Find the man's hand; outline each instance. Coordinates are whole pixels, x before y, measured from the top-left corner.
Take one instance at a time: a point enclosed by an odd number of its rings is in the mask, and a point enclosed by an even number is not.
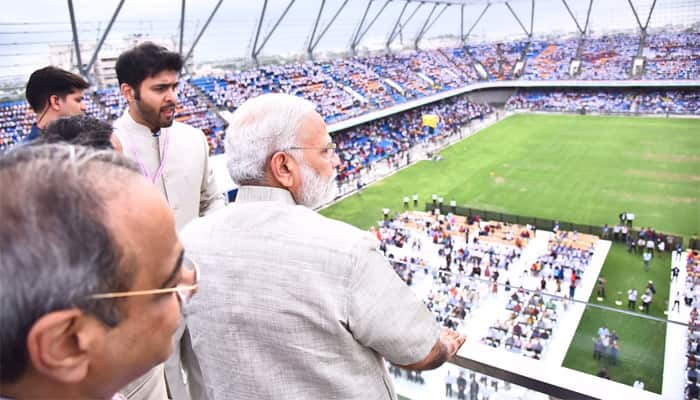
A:
[[[467,338],[454,331],[447,328],[443,328],[441,332],[440,338],[440,342],[444,345],[447,351],[447,358],[449,359],[453,358],[464,343]]]
[[[422,360],[416,363],[399,367],[410,370],[429,370],[437,368],[450,358],[454,357],[460,348],[464,343],[466,338],[456,332],[446,328],[443,328],[438,339],[430,353]]]

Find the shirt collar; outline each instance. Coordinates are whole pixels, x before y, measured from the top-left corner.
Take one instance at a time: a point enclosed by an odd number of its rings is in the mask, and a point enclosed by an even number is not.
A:
[[[123,127],[126,134],[134,134],[140,136],[149,138],[154,136],[149,127],[146,126],[135,121],[129,112],[129,108],[127,107],[124,112],[120,119],[122,121]]]
[[[255,202],[271,201],[284,203],[291,205],[297,205],[289,190],[274,187],[264,186],[241,186],[236,197],[236,203]]]

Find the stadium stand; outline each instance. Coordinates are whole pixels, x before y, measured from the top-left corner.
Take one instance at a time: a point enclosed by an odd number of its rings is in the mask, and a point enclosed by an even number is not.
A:
[[[365,168],[378,161],[395,155],[426,141],[441,135],[450,135],[455,133],[472,119],[481,118],[492,111],[488,105],[473,103],[465,97],[458,97],[422,107],[408,112],[373,121],[335,134],[334,139],[338,147],[338,152],[341,162],[338,172],[338,182],[343,192],[342,185],[346,185],[359,176]],[[423,125],[421,116],[425,114],[433,114],[441,116],[441,122],[435,130]]]
[[[646,79],[673,79],[696,80],[700,78],[700,32],[663,32],[650,35],[647,39],[644,51],[644,55],[647,59],[647,65],[645,75]]]
[[[700,115],[700,94],[692,90],[676,90],[652,91],[601,89],[581,89],[564,91],[556,90],[522,90],[517,94],[510,97],[506,104],[506,108],[512,110],[525,109],[541,111],[576,112],[616,113],[673,114],[683,114]]]
[[[194,77],[182,82],[177,119],[204,130],[214,155],[223,151],[224,121],[219,118],[212,108],[234,111],[244,100],[268,92],[286,92],[307,98],[318,105],[318,110],[330,124],[363,114],[466,85],[480,80],[475,66],[477,62],[483,66],[489,80],[552,80],[571,79],[568,72],[569,63],[576,55],[578,38],[561,38],[474,44],[461,48],[404,51],[399,53],[282,65],[269,65],[215,75]],[[618,92],[608,90],[599,92],[562,92],[532,91],[511,99],[507,105],[512,108],[529,108],[541,110],[577,111],[584,107],[589,111],[606,112],[675,113],[698,114],[698,95],[690,91]],[[696,80],[700,75],[700,32],[672,31],[648,34],[643,51],[647,64],[644,74],[645,79],[665,79]],[[583,45],[581,74],[574,79],[591,80],[629,80],[632,60],[639,48],[639,34],[621,34],[587,38]],[[11,147],[29,132],[33,115],[24,101],[0,103],[0,150]],[[87,98],[89,115],[102,119],[114,119],[123,113],[126,104],[116,86],[98,90]],[[514,76],[514,66],[524,56],[525,66],[519,77]],[[206,98],[199,95],[200,91],[206,94]]]

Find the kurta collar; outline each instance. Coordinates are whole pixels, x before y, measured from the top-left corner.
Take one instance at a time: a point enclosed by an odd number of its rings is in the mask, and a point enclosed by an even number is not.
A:
[[[124,133],[131,134],[146,138],[150,138],[154,136],[150,129],[150,128],[135,121],[132,117],[129,112],[128,106],[120,118],[122,121]]]
[[[279,188],[264,186],[241,186],[236,197],[236,202],[251,202],[272,201],[286,203],[284,204],[297,205],[291,194],[288,190]]]

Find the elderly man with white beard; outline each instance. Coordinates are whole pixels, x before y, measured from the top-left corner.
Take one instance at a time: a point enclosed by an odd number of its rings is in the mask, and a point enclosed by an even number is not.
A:
[[[440,328],[424,305],[397,276],[388,262],[378,251],[378,243],[373,236],[350,225],[320,216],[312,208],[333,198],[335,187],[335,169],[339,161],[324,122],[312,103],[294,96],[283,94],[268,94],[247,101],[235,112],[226,136],[226,150],[230,175],[240,186],[236,202],[209,216],[193,221],[180,233],[188,255],[201,267],[200,295],[184,310],[192,344],[183,361],[194,373],[188,374],[193,398],[244,399],[395,399],[396,395],[382,359],[407,369],[420,370],[436,368],[455,354],[465,340],[459,334]]]

